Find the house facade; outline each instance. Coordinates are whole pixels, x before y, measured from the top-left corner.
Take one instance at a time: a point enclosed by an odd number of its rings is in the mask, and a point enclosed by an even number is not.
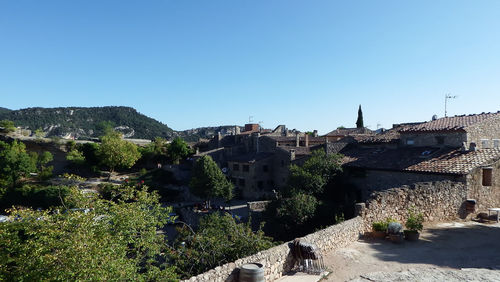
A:
[[[394,130],[391,138],[384,139],[379,137],[354,140],[337,151],[344,155],[344,165],[350,182],[356,187],[360,201],[366,200],[372,192],[411,185],[420,182],[448,181],[452,182],[463,183],[467,190],[466,199],[475,199],[477,209],[484,211],[488,208],[500,206],[500,145],[498,141],[500,137],[500,112],[473,115],[448,117],[414,125],[407,126]]]

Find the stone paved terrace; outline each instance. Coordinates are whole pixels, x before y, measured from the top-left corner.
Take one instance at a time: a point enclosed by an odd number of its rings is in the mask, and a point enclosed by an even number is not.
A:
[[[451,222],[426,225],[419,242],[410,242],[406,241],[400,244],[396,244],[386,240],[366,238],[358,240],[347,247],[336,250],[326,254],[324,260],[330,274],[322,279],[328,281],[500,281],[500,224],[482,224],[474,222]],[[318,276],[306,276],[299,273],[293,276],[285,276],[277,281],[283,282],[302,281],[316,281],[322,278]]]

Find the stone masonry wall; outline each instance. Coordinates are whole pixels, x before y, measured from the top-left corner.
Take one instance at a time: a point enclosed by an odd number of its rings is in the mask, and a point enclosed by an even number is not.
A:
[[[442,146],[461,147],[463,143],[467,141],[467,136],[465,132],[436,132],[436,133],[425,132],[423,133],[401,133],[401,139],[402,145],[409,145],[407,140],[413,140],[414,144],[409,146],[417,146],[415,147],[424,146]],[[443,143],[438,145],[438,138],[442,139]]]
[[[234,262],[223,265],[194,277],[184,281],[238,281],[239,267],[247,263],[261,263],[265,268],[264,274],[266,281],[274,281],[293,268],[295,262],[291,253],[291,241],[272,248],[258,253],[254,255],[240,259]],[[327,228],[303,237],[302,241],[314,244],[318,247],[322,254],[338,248],[344,247],[357,240],[363,231],[364,225],[364,221],[362,217],[357,217],[339,224],[331,226]]]
[[[495,162],[497,163],[491,165],[493,172],[492,186],[483,186],[482,179],[483,173],[481,168],[476,169],[472,173],[467,176],[468,194],[468,199],[476,199],[476,209],[475,213],[483,212],[487,213],[489,208],[500,208],[500,161]]]
[[[414,207],[418,212],[422,212],[426,221],[442,221],[463,218],[467,215],[465,209],[465,201],[468,197],[468,193],[466,185],[460,182],[446,181],[438,181],[436,182],[428,182],[416,183],[410,186],[404,186],[383,191],[373,193],[371,199],[366,202],[366,208],[362,214],[365,219],[365,227],[366,231],[371,230],[371,223],[378,221],[382,221],[389,217],[393,218],[404,224],[407,218],[409,208]]]
[[[500,115],[496,115],[478,124],[467,129],[467,147],[472,142],[476,143],[478,149],[482,149],[482,144],[481,140],[485,139],[489,140],[489,147],[493,149],[493,140],[500,140]]]
[[[356,187],[360,194],[360,200],[365,201],[369,199],[373,192],[382,191],[397,187],[401,187],[405,185],[411,185],[418,182],[439,181],[443,181],[447,180],[455,182],[461,182],[465,183],[465,179],[460,176],[415,173],[409,172],[388,171],[376,170],[356,170],[350,169],[347,171],[348,175],[348,181]]]

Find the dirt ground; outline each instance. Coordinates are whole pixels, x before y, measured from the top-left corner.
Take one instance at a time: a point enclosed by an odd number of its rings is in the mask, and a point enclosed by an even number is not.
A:
[[[419,272],[428,274],[433,271],[441,273],[452,273],[456,270],[464,269],[463,273],[470,268],[490,269],[484,271],[488,281],[500,281],[500,224],[483,224],[472,222],[452,222],[427,225],[421,235],[419,241],[415,242],[406,241],[398,244],[382,239],[375,239],[369,238],[361,239],[347,247],[328,254],[323,258],[330,274],[324,280],[329,281],[348,281],[353,279],[367,281],[408,281],[408,279],[401,280],[397,278],[392,279],[377,274],[384,273],[388,274],[399,272],[413,273],[415,277],[419,277]],[[431,278],[426,279],[422,276],[410,281],[435,281]],[[370,275],[374,277],[383,277],[379,279],[369,279]]]

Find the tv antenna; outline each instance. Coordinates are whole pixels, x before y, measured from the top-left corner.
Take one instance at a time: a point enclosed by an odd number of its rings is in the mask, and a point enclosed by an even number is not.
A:
[[[450,99],[454,99],[458,97],[457,95],[452,96],[451,93],[447,93],[446,95],[445,93],[445,112],[444,116],[447,117],[447,100]]]

